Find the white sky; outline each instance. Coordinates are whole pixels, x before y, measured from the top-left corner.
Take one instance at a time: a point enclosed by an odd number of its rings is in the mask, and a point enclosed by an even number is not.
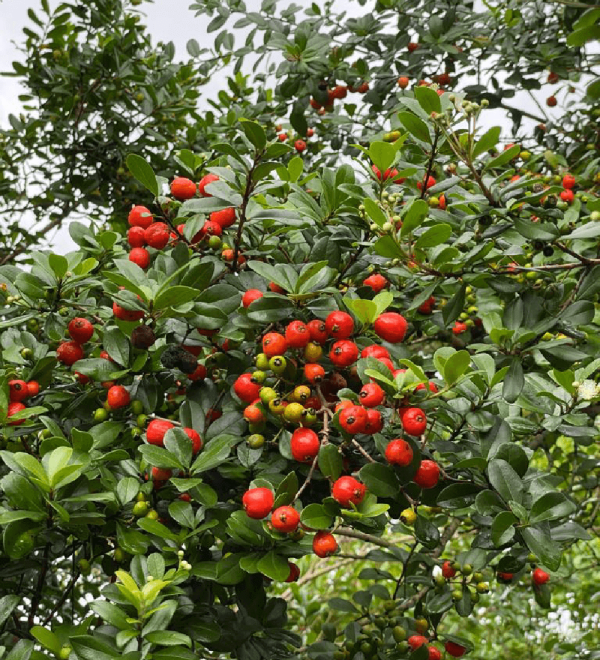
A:
[[[202,46],[210,42],[216,34],[207,35],[206,28],[209,19],[204,16],[195,17],[189,9],[192,0],[158,0],[153,4],[145,1],[141,7],[146,15],[145,21],[155,41],[174,42],[177,55],[187,58],[186,44],[189,39],[195,38]],[[15,43],[23,40],[22,28],[30,24],[27,14],[27,9],[32,8],[42,16],[39,0],[0,0],[0,71],[12,71],[11,62],[21,58]],[[18,98],[20,91],[17,79],[0,77],[0,125],[6,125],[8,113],[19,114],[21,105]],[[64,253],[77,248],[70,238],[66,224],[49,240],[54,251]],[[505,125],[509,129],[504,111],[488,111],[482,116],[484,127],[499,124]],[[539,110],[525,92],[510,100],[511,105],[539,114]],[[547,85],[535,94],[543,106],[544,100],[553,91]],[[365,12],[356,2],[346,6],[349,14],[359,15]],[[259,10],[261,0],[247,0],[248,9],[255,11]],[[297,4],[309,6],[312,0],[295,0]],[[56,6],[58,0],[50,0],[50,7]],[[213,86],[210,91],[211,95],[217,95]],[[339,0],[341,6],[345,0]]]

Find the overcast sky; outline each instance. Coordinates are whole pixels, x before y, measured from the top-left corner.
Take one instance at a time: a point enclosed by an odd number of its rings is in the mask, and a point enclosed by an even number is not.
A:
[[[208,19],[204,16],[195,17],[189,8],[193,0],[157,0],[154,4],[145,1],[141,7],[146,15],[146,23],[155,41],[174,42],[177,54],[186,57],[185,47],[188,40],[195,37],[202,46],[215,36],[206,34]],[[0,0],[0,71],[12,71],[11,62],[20,58],[15,42],[20,43],[23,38],[22,29],[31,22],[26,13],[29,8],[39,10],[41,0]],[[6,125],[8,113],[19,113],[21,104],[18,99],[20,91],[18,81],[13,78],[0,77],[0,125]],[[52,247],[58,252],[64,253],[76,248],[72,242],[65,226],[51,240]],[[505,124],[506,132],[510,129],[503,111],[488,111],[482,117],[484,125]],[[523,93],[511,101],[514,105],[539,115],[539,111],[527,94]],[[364,13],[366,9],[361,7],[356,3],[348,4],[343,0],[339,0],[340,6],[356,15]],[[246,4],[250,10],[258,10],[261,0],[247,0]],[[536,93],[541,103],[550,93],[548,88]],[[296,4],[310,6],[311,0],[295,0]],[[49,0],[50,7],[56,6],[58,0]]]

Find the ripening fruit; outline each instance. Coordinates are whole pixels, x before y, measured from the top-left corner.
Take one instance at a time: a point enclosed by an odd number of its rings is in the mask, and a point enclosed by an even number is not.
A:
[[[378,293],[384,289],[389,283],[387,279],[383,276],[379,274],[373,274],[368,277],[363,281],[363,285],[369,287],[376,293]]]
[[[72,340],[80,344],[86,343],[92,336],[94,332],[94,327],[88,319],[80,318],[73,318],[68,325],[68,333]]]
[[[304,349],[303,356],[306,362],[310,363],[314,363],[318,362],[322,358],[323,350],[320,345],[313,342],[309,342]]]
[[[304,348],[310,340],[310,333],[306,325],[301,320],[295,320],[288,324],[285,331],[285,339],[289,348]]]
[[[67,366],[70,366],[79,360],[83,359],[84,355],[83,349],[81,348],[80,344],[74,341],[70,341],[68,342],[64,342],[58,346],[57,351],[56,350],[58,360]]]
[[[297,581],[300,575],[300,570],[298,566],[292,562],[288,561],[288,565],[290,569],[290,572],[288,576],[285,581],[287,583],[291,583]]]
[[[419,408],[406,408],[401,415],[401,419],[404,430],[410,435],[415,436],[420,436],[425,432],[427,425],[427,419],[424,411]]]
[[[385,347],[375,344],[373,344],[364,348],[361,352],[361,357],[363,358],[372,357],[377,359],[382,358],[390,359],[390,355],[389,351]]]
[[[153,467],[152,470],[152,479],[155,481],[165,481],[169,480],[172,476],[172,469]]]
[[[442,574],[446,579],[450,579],[455,577],[457,571],[452,567],[452,562],[447,560],[443,563],[442,568]]]
[[[253,382],[251,374],[247,373],[237,377],[233,387],[235,394],[243,401],[247,403],[252,403],[258,398],[261,387],[260,383]]]
[[[570,189],[565,189],[560,193],[560,197],[562,201],[566,202],[569,204],[573,203],[575,197],[574,192]]]
[[[374,408],[383,404],[385,397],[385,391],[377,384],[373,382],[363,385],[363,386],[359,393],[359,399],[362,406],[369,408]]]
[[[274,494],[269,488],[254,488],[246,491],[243,496],[242,501],[245,512],[250,518],[257,519],[261,519],[268,515],[271,511],[274,503]]]
[[[326,319],[325,324],[328,335],[336,339],[346,339],[350,337],[354,331],[354,322],[351,316],[345,312],[340,311],[336,311],[329,314]]]
[[[276,356],[281,356],[287,351],[287,343],[285,338],[282,334],[274,332],[270,332],[263,337],[262,344],[264,354],[269,358]]]
[[[142,319],[144,316],[144,312],[141,310],[128,310],[120,306],[115,302],[113,302],[113,313],[116,318],[120,320],[132,322]]]
[[[429,390],[433,393],[439,392],[438,391],[437,386],[432,382],[430,380],[427,386],[423,383],[419,383],[415,388],[415,391],[420,391],[424,390],[428,387]]]
[[[210,173],[204,176],[200,181],[198,185],[198,190],[201,196],[208,197],[213,196],[205,190],[206,186],[219,180],[219,177],[215,174]]]
[[[322,382],[325,376],[325,370],[321,365],[317,364],[310,363],[304,365],[304,373],[306,380],[312,384],[318,384]]]
[[[313,551],[318,557],[323,558],[329,557],[335,553],[339,546],[334,536],[329,531],[321,530],[315,534],[312,545]]]
[[[164,446],[164,437],[169,430],[174,428],[174,424],[166,420],[155,419],[151,421],[147,428],[146,433],[147,443],[157,446]]]
[[[402,89],[406,89],[408,87],[409,83],[409,78],[405,76],[400,76],[402,77],[399,77],[397,82],[399,87]]]
[[[304,463],[308,463],[312,462],[319,452],[320,446],[320,442],[318,436],[313,430],[306,428],[297,428],[291,436],[290,447],[291,453],[295,460]]]
[[[236,212],[234,207],[229,207],[218,211],[215,211],[210,214],[210,221],[215,223],[221,226],[221,228],[225,229],[231,226],[235,223],[236,219]]]
[[[128,391],[124,386],[118,385],[114,385],[108,390],[107,397],[107,402],[111,409],[120,409],[130,404],[130,395]]]
[[[279,375],[283,374],[287,366],[287,361],[284,356],[276,355],[269,360],[269,367],[274,374]]]
[[[247,421],[252,424],[259,424],[266,420],[266,415],[265,411],[262,406],[259,399],[258,402],[254,402],[246,407],[243,413],[243,417]]]
[[[197,187],[195,183],[189,179],[184,177],[177,177],[171,182],[170,191],[172,196],[181,201],[191,199],[196,195]]]
[[[428,189],[436,185],[436,179],[432,176],[427,177],[426,189]],[[423,181],[419,181],[417,184],[417,188],[422,191],[423,185]]]
[[[408,324],[403,316],[394,312],[385,312],[378,317],[374,322],[373,329],[379,337],[391,343],[399,343],[403,341],[407,330]]]
[[[557,104],[557,100],[555,96],[553,94],[546,99],[546,103],[548,107],[555,107]]]
[[[463,656],[466,651],[466,647],[451,641],[446,641],[445,645],[445,649],[447,653],[451,656],[455,658],[459,658]]]
[[[263,292],[257,289],[248,289],[244,294],[242,298],[242,304],[244,308],[248,308],[251,304],[253,302],[263,297]]]
[[[329,354],[330,361],[337,366],[343,367],[347,367],[354,363],[358,359],[359,353],[358,347],[354,342],[346,340],[342,340],[334,343]]]
[[[427,489],[435,487],[439,481],[440,471],[438,464],[431,460],[423,460],[420,465],[413,479],[413,481],[423,489]]]
[[[576,185],[576,179],[573,175],[569,174],[567,174],[563,177],[562,182],[562,184],[563,188],[568,189],[573,189]]]
[[[145,269],[147,268],[150,262],[150,255],[148,251],[142,247],[137,248],[132,248],[129,254],[128,260],[138,265],[140,268]]]
[[[148,227],[153,223],[153,216],[149,209],[143,206],[134,206],[128,216],[128,222],[131,227],[139,227],[145,230]]]
[[[467,331],[468,328],[466,324],[460,321],[455,321],[452,331],[454,335],[458,335],[462,334]]]
[[[128,242],[131,247],[142,247],[146,244],[145,235],[145,231],[142,227],[134,226],[129,229],[127,233],[127,238]]]
[[[26,399],[29,395],[28,386],[26,381],[22,380],[10,380],[8,384],[9,386],[9,396],[10,402],[20,402]]]
[[[301,153],[306,150],[307,146],[306,142],[303,140],[298,139],[294,144],[296,151],[300,152]]]
[[[9,418],[18,413],[26,409],[26,405],[20,402],[15,401],[8,404],[7,410],[7,417]],[[8,425],[15,426],[20,425],[24,423],[26,419],[22,419],[18,420],[8,421]]]
[[[297,510],[290,506],[280,506],[272,513],[270,521],[275,530],[284,533],[289,533],[293,532],[297,529],[300,522],[300,516]]]
[[[441,660],[442,656],[440,650],[433,646],[429,646],[428,649],[428,660]]]
[[[409,645],[413,651],[422,646],[428,642],[428,638],[422,635],[414,635],[409,637],[407,641]]]
[[[27,384],[27,388],[28,396],[31,397],[36,396],[40,391],[40,386],[38,382],[36,381],[28,381]]]
[[[548,582],[550,578],[549,574],[540,568],[536,568],[532,573],[532,579],[534,584],[538,586],[542,585]]]
[[[167,245],[170,239],[170,231],[168,226],[162,222],[155,222],[146,229],[144,233],[144,237],[145,241],[150,247],[161,250]]]
[[[367,409],[367,423],[365,427],[363,433],[371,435],[381,432],[383,428],[383,418],[380,411],[370,408],[372,409]]]
[[[400,437],[399,439],[391,440],[388,444],[385,451],[385,457],[388,462],[393,465],[397,465],[403,467],[410,465],[413,459],[413,450],[410,444]]]
[[[328,333],[326,325],[323,321],[317,319],[310,321],[307,325],[310,334],[310,338],[312,342],[319,344],[323,344],[327,341],[328,337]]]
[[[347,432],[351,434],[355,434],[362,433],[364,430],[368,421],[367,411],[361,406],[353,405],[345,408],[340,412],[339,419],[340,426]]]
[[[299,423],[305,410],[303,404],[295,402],[290,402],[286,407],[284,411],[284,419],[289,422],[295,424]]]
[[[350,508],[351,504],[359,505],[362,501],[366,493],[366,486],[353,477],[349,476],[343,476],[335,481],[332,488],[332,496],[343,508]]]

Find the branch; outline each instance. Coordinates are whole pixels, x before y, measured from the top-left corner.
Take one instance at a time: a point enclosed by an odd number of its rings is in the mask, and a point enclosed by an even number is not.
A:
[[[427,170],[422,184],[420,199],[424,199],[427,189],[427,183],[433,169],[433,165],[435,157],[437,146],[438,141],[440,133],[436,126],[430,157],[428,164]]]

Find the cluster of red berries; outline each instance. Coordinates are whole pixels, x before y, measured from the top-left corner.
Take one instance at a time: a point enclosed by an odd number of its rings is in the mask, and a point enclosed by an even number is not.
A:
[[[26,381],[18,379],[13,379],[8,382],[9,390],[9,404],[7,410],[7,417],[11,418],[27,408],[23,401],[38,394],[40,390],[40,384],[36,381]],[[23,423],[26,419],[14,419],[8,424],[15,426]]]
[[[369,83],[365,81],[356,87],[352,85],[338,85],[333,88],[327,90],[327,101],[323,104],[319,103],[316,99],[311,98],[310,102],[310,106],[321,114],[333,110],[335,100],[341,100],[345,99],[348,93],[357,93],[364,94],[369,91]]]

